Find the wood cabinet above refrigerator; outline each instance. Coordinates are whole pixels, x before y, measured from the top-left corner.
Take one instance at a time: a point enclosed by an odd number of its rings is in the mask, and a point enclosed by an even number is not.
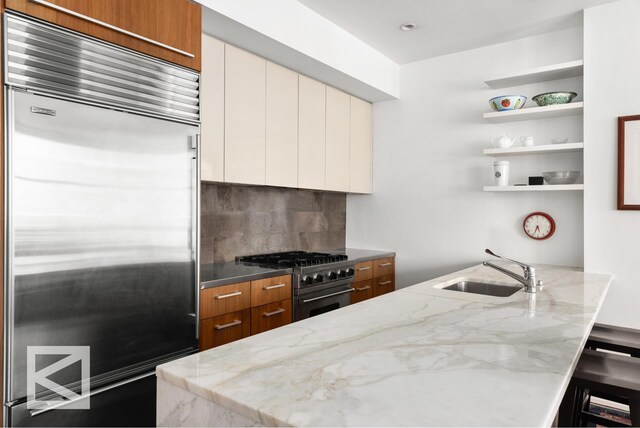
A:
[[[108,42],[112,43],[199,71],[201,67],[201,5],[189,0],[6,0],[5,7]]]

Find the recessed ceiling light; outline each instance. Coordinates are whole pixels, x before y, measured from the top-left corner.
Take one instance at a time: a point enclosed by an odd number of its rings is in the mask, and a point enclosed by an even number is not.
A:
[[[400,26],[400,28],[401,30],[406,31],[410,31],[416,28],[418,26],[414,23],[406,23]]]

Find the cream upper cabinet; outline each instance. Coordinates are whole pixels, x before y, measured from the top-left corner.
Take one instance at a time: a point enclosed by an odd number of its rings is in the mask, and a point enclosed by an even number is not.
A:
[[[351,96],[350,133],[350,187],[349,191],[355,193],[372,193],[372,104],[357,98]]]
[[[225,104],[224,97],[225,75],[224,64],[225,44],[209,36],[202,34],[202,67],[200,85],[201,131],[201,180],[208,181],[224,181],[224,112]]]
[[[299,75],[299,121],[298,144],[298,187],[303,188],[324,190],[325,186],[325,85],[315,80]]]
[[[266,60],[230,45],[226,45],[225,56],[225,181],[234,183],[255,184],[265,184],[265,124]]]
[[[297,187],[298,181],[298,74],[290,70],[268,61],[266,67],[266,184],[274,186]]]
[[[350,95],[331,87],[327,86],[326,91],[326,160],[325,164],[326,182],[325,190],[349,192],[350,188],[350,114]]]

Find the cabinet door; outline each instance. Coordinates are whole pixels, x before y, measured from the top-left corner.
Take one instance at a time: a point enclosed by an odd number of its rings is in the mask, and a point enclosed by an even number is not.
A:
[[[388,275],[374,279],[374,294],[376,297],[387,293],[395,291],[395,279],[394,275]]]
[[[350,124],[351,128],[350,151],[350,192],[357,193],[372,193],[372,107],[370,103],[351,96],[351,119]]]
[[[303,188],[325,190],[325,85],[317,81],[301,75],[299,79],[299,138],[298,187]]]
[[[245,309],[250,307],[251,299],[251,282],[244,282],[242,283],[233,284],[200,290],[200,319],[204,319],[221,315]]]
[[[196,70],[200,70],[201,28],[201,6],[195,2],[187,0],[101,0],[97,1],[79,0],[45,0],[45,5],[28,0],[5,0],[5,7],[73,30]],[[181,53],[175,51],[90,21],[82,16],[94,19],[185,52]],[[70,13],[54,9],[55,6],[67,9]],[[74,12],[81,16],[73,16]]]
[[[234,183],[255,184],[265,184],[265,94],[266,60],[232,46],[226,44],[225,56],[225,181]]]
[[[253,307],[279,301],[291,299],[292,290],[291,287],[291,275],[285,275],[283,276],[273,277],[259,280],[251,281],[251,306]]]
[[[266,70],[266,184],[274,186],[297,187],[298,155],[298,74],[292,71],[267,61]]]
[[[374,270],[373,276],[377,277],[389,275],[395,275],[395,257],[390,257],[386,258],[378,259],[373,261],[373,272]]]
[[[200,326],[200,349],[201,351],[235,341],[249,336],[251,328],[250,317],[251,319],[251,309],[244,310],[230,313],[201,321]]]
[[[350,175],[349,171],[350,167],[350,96],[343,92],[331,87],[326,87],[326,165],[325,169],[326,173],[326,190],[349,192],[349,187]]]
[[[264,305],[257,307],[251,309],[251,335],[257,334],[291,323],[292,319],[292,300],[285,300]]]
[[[201,126],[201,181],[216,181],[220,182],[224,180],[224,88],[225,82],[224,67],[225,44],[209,36],[202,34],[202,68],[200,84]]]
[[[354,291],[350,296],[351,300],[351,304],[357,303],[371,298],[374,296],[374,289],[373,280],[365,280],[367,281],[356,282],[352,284]]]

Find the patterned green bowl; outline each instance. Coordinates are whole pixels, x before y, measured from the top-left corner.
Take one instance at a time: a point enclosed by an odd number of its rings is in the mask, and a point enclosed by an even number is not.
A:
[[[539,106],[545,106],[559,104],[566,104],[571,102],[577,95],[575,92],[550,92],[537,95],[532,98]]]

